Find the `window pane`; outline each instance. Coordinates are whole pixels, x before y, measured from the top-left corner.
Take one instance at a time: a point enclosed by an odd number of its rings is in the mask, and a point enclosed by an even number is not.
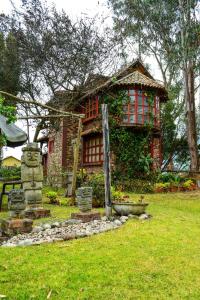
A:
[[[135,94],[135,90],[134,89],[130,89],[129,91],[129,95],[131,95]]]
[[[134,106],[130,106],[130,113],[134,113],[135,111],[135,107]]]
[[[123,118],[123,122],[126,122],[127,124],[128,120],[128,115],[124,115]]]
[[[126,112],[128,111],[128,106],[123,106],[123,111]]]
[[[143,108],[144,107],[140,106],[138,108],[138,114],[142,114],[143,112]]]
[[[130,123],[135,123],[135,116],[134,115],[130,115]]]
[[[142,105],[142,96],[139,96],[138,94],[138,105]]]
[[[143,93],[143,91],[142,90],[138,90],[138,95],[142,95]]]
[[[130,103],[133,104],[135,103],[135,96],[130,96]]]
[[[148,106],[149,102],[148,104],[148,98],[146,96],[144,99],[144,105],[147,106]]]
[[[142,124],[142,115],[138,115],[138,123],[141,124]]]

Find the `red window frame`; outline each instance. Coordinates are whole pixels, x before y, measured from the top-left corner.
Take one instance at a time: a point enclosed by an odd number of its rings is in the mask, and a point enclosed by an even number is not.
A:
[[[148,103],[148,99],[147,92],[138,88],[129,87],[127,93],[129,99],[128,103],[124,104],[123,107],[124,112],[123,119],[123,123],[126,124],[135,124],[144,125],[149,123],[150,121],[150,116],[152,112],[154,117],[153,121],[153,125],[156,127],[160,127],[160,116],[159,97],[155,95],[153,106],[152,106]]]
[[[83,122],[93,119],[97,117],[99,113],[99,97],[97,96],[93,96],[95,97],[88,98],[84,104],[84,106],[82,112],[84,115],[85,113],[85,119],[84,117]]]
[[[83,164],[102,164],[103,162],[103,139],[102,135],[91,135],[89,136],[83,137]]]
[[[48,153],[52,153],[54,150],[54,140],[49,140],[48,145]]]

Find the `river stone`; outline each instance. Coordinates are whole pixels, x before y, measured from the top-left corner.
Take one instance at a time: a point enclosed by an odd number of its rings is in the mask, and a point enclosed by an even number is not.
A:
[[[40,226],[35,226],[32,231],[34,233],[38,233],[42,231],[44,229]]]
[[[149,218],[150,217],[146,214],[142,214],[139,216],[139,220],[145,220]]]
[[[32,244],[33,242],[33,240],[31,239],[24,239],[26,240],[19,241],[17,245],[20,246],[28,246]]]
[[[47,224],[45,224],[42,226],[44,230],[49,229],[51,229],[51,225],[46,223]]]
[[[117,226],[121,226],[122,224],[119,219],[118,221],[117,218],[114,222]]]

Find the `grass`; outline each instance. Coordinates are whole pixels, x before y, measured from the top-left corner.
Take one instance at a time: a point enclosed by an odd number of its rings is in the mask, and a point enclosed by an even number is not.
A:
[[[6,295],[8,299],[20,300],[33,299],[92,299],[120,299],[196,299],[200,299],[200,253],[199,249],[200,241],[200,193],[196,192],[191,193],[163,194],[147,195],[146,199],[151,203],[148,210],[154,217],[148,221],[130,220],[117,230],[82,239],[38,246],[11,248],[0,248],[0,294]],[[57,207],[51,207],[54,218],[60,219],[68,217],[72,209],[65,206]],[[133,194],[133,198],[140,197]]]

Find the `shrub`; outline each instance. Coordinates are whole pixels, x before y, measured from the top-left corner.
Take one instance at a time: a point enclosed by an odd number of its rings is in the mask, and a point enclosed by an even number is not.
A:
[[[21,177],[21,167],[1,167],[0,170],[0,178],[4,179],[8,179],[12,180],[11,179],[15,180],[16,179],[20,179]]]
[[[93,207],[103,207],[104,205],[105,197],[104,180],[104,176],[102,173],[98,173],[96,174],[88,175],[87,180],[83,185],[85,186],[89,186],[93,188]]]
[[[58,195],[57,192],[51,191],[49,191],[46,195],[49,200],[49,203],[52,204],[59,204],[59,200],[57,199]]]
[[[116,181],[115,184],[116,189],[121,191],[125,191],[137,193],[152,193],[154,189],[154,186],[152,182],[147,180],[137,179],[126,179],[128,180],[120,181]]]
[[[189,179],[185,181],[182,186],[186,189],[191,190],[195,187],[195,186],[194,182],[190,179]]]

